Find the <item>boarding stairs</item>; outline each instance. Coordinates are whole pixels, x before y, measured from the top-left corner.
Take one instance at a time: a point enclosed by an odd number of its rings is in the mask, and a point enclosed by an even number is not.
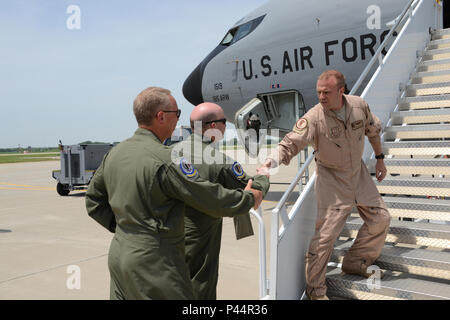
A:
[[[435,32],[406,88],[396,110],[391,113],[390,125],[385,128],[383,149],[386,156],[385,163],[389,174],[382,183],[375,182],[379,191],[383,196],[392,218],[384,249],[375,264],[382,270],[384,275],[377,285],[360,277],[342,274],[340,268],[332,268],[327,275],[328,294],[333,297],[364,299],[450,299],[450,157],[450,88],[450,29]],[[336,244],[332,259],[336,264],[341,262],[363,222],[356,212],[349,219]],[[369,165],[373,170],[376,159],[372,159]]]
[[[450,300],[450,36],[450,29],[440,30],[437,15],[440,6],[424,0],[411,0],[386,38],[398,33],[384,57],[380,51],[388,43],[384,41],[349,93],[355,94],[366,76],[370,78],[363,92],[358,94],[368,102],[372,111],[386,124],[383,131],[382,141],[388,175],[381,183],[375,180],[375,161],[373,152],[367,141],[363,157],[391,215],[391,221],[385,244],[380,256],[371,267],[375,274],[370,279],[342,273],[341,269],[342,259],[352,244],[363,222],[355,209],[349,217],[337,241],[327,271],[327,295],[332,299],[441,299]],[[271,235],[270,277],[264,283],[267,295],[260,295],[264,299],[305,299],[305,256],[314,230],[316,211],[316,200],[314,190],[315,173],[311,176],[294,204],[288,209],[287,200],[312,160],[311,155],[305,162],[278,204],[272,212]],[[377,61],[380,66],[372,73],[368,72]],[[379,278],[381,269],[383,276]]]

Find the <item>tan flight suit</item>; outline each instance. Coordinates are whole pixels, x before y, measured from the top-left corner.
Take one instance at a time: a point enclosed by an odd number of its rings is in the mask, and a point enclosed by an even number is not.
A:
[[[356,272],[363,271],[377,259],[384,244],[390,221],[390,217],[385,205],[362,159],[364,147],[364,135],[368,136],[369,142],[380,134],[381,124],[378,118],[372,114],[366,102],[358,96],[343,95],[346,118],[345,123],[337,117],[334,112],[326,109],[319,103],[306,113],[295,125],[293,131],[287,134],[270,157],[277,163],[289,164],[291,159],[308,145],[312,145],[315,151],[316,169],[316,178],[315,189],[318,206],[318,211],[315,230],[306,258],[306,269],[307,295],[315,297],[326,295],[325,275],[327,266],[333,249],[334,242],[341,232],[353,206],[357,206],[360,215],[364,222],[353,245],[344,258],[343,269],[351,270]]]

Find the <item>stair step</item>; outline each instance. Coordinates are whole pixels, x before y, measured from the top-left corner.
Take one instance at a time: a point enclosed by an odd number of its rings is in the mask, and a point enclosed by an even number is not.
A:
[[[409,175],[413,174],[430,175],[435,175],[437,178],[441,175],[450,175],[450,159],[397,159],[385,159],[385,165],[389,174],[402,174]],[[373,166],[370,168],[375,167],[376,159],[371,160]]]
[[[440,283],[410,278],[404,274],[396,276],[387,271],[383,278],[378,281],[370,279],[366,279],[360,276],[354,275],[343,274],[340,268],[335,268],[327,273],[326,284],[328,289],[326,294],[329,296],[345,297],[355,299],[397,299],[420,300],[450,300],[450,285],[444,283]]]
[[[446,39],[450,38],[450,32],[448,28],[446,29],[442,29],[434,31],[432,35],[432,40]]]
[[[374,179],[379,192],[385,194],[398,194],[407,195],[424,196],[447,197],[450,195],[450,179],[434,178],[427,178],[427,179],[419,177],[414,178],[398,177],[387,177],[381,182],[379,182]]]
[[[390,213],[391,217],[403,217],[417,219],[425,219],[445,221],[450,221],[450,200],[420,198],[405,197],[382,197]]]
[[[404,221],[391,220],[386,242],[418,245],[421,246],[428,246],[447,249],[450,248],[450,225],[430,223],[423,223]],[[364,221],[360,218],[349,217],[340,235],[344,237],[356,238],[358,232]]]
[[[434,55],[446,53],[450,53],[450,48],[433,48],[427,47],[423,53],[424,56]],[[440,43],[447,43],[448,38],[444,39],[440,39],[434,40],[432,41],[443,41]],[[438,42],[433,42],[436,43]]]
[[[450,38],[445,38],[443,39],[439,39],[430,41],[427,48],[429,50],[442,49],[446,48],[450,48]]]
[[[450,108],[446,109],[439,109],[417,110],[413,110],[393,112],[391,114],[392,123],[395,125],[404,124],[402,123],[412,124],[435,123],[450,122]]]
[[[449,64],[450,62],[450,58],[446,59],[434,60],[423,60],[419,61],[418,68],[429,66],[444,64]]]
[[[446,34],[450,35],[450,28],[443,28],[445,29],[440,29],[432,30],[432,37],[434,37],[438,35],[448,35]]]
[[[384,270],[396,271],[423,276],[436,278],[450,280],[450,252],[401,247],[387,246],[382,249],[381,254],[374,264]],[[342,263],[343,258],[353,243],[352,241],[336,241],[334,250],[331,261],[338,263]]]
[[[425,50],[424,55],[423,53],[422,61],[437,60],[447,59],[450,58],[450,48],[444,48],[440,49],[437,49]]]
[[[404,155],[423,156],[450,155],[450,141],[402,141],[398,142],[383,142],[383,152],[387,155],[396,155],[394,156]]]
[[[446,138],[450,138],[450,124],[429,124],[425,125],[418,125],[396,126],[385,127],[384,140],[405,139],[421,139]]]
[[[439,82],[437,83],[415,84],[409,85],[406,90],[406,93],[407,97],[411,97],[429,95],[446,94],[450,94],[450,82]],[[450,69],[450,64],[449,62],[448,68]]]
[[[399,104],[399,108],[401,111],[405,110],[424,109],[445,108],[450,107],[450,94],[435,94],[433,95],[422,95],[410,97],[406,97],[401,100]]]

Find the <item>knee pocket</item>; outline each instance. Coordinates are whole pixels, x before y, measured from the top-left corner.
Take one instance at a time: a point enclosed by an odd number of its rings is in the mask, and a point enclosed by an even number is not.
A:
[[[374,216],[373,223],[370,224],[368,228],[370,233],[373,234],[378,234],[387,231],[389,227],[391,219],[388,211],[382,208],[371,208],[374,212]]]

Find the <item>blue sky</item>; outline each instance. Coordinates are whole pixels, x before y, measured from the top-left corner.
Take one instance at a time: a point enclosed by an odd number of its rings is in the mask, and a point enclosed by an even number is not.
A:
[[[73,144],[87,140],[110,142],[123,140],[132,135],[137,126],[132,111],[132,103],[136,95],[144,88],[154,85],[170,89],[182,110],[182,115],[178,124],[188,124],[189,114],[193,106],[182,96],[182,85],[187,76],[220,41],[231,26],[242,17],[265,2],[265,0],[190,1],[120,0],[1,0],[0,8],[0,147],[35,146],[55,146],[60,138],[64,144]],[[81,30],[69,30],[65,24],[72,14],[65,13],[70,5],[77,5],[81,11]]]

